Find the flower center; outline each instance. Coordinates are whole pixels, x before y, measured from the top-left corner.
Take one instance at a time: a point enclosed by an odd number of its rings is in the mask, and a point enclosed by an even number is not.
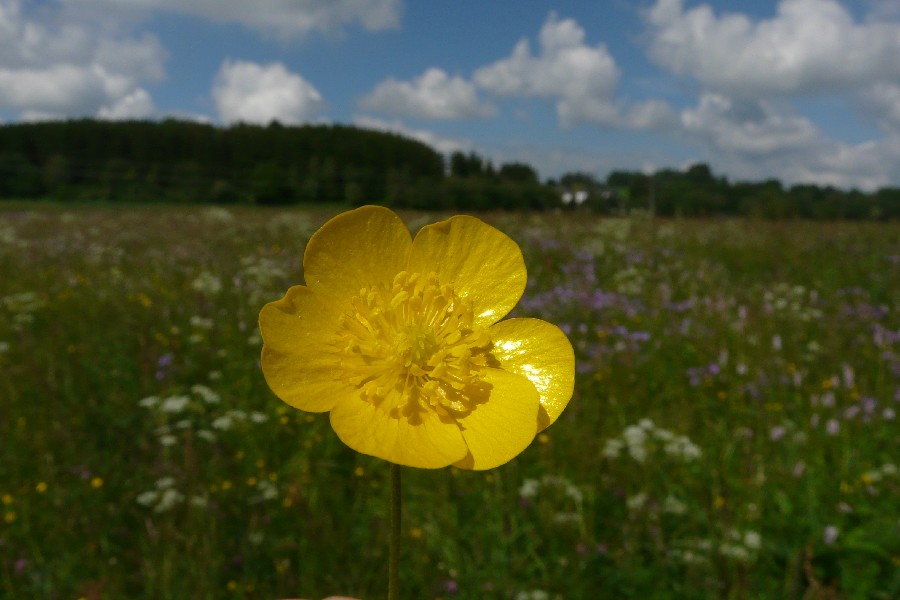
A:
[[[413,417],[421,409],[430,409],[445,417],[461,416],[488,399],[490,388],[483,380],[481,369],[495,362],[490,353],[491,341],[485,328],[474,325],[472,304],[457,295],[450,284],[440,284],[435,273],[422,274],[404,272],[395,275],[391,286],[372,286],[363,289],[351,301],[352,310],[342,315],[335,348],[341,365],[341,378],[359,389],[363,398],[395,416]]]

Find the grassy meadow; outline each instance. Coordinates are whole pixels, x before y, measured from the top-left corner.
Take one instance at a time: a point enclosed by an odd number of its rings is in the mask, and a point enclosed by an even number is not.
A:
[[[513,462],[489,472],[404,470],[403,598],[545,600],[611,598],[881,599],[900,598],[900,228],[897,224],[658,220],[492,213],[481,216],[520,242],[529,270],[529,286],[514,315],[539,317],[562,326],[575,346],[578,372],[574,397],[562,417]],[[0,208],[0,598],[57,600],[318,598],[339,593],[372,600],[386,596],[389,465],[343,447],[329,427],[328,416],[298,413],[271,394],[259,371],[258,310],[302,279],[301,257],[308,235],[338,211],[156,207],[33,207],[21,204]],[[412,230],[446,215],[403,213]]]

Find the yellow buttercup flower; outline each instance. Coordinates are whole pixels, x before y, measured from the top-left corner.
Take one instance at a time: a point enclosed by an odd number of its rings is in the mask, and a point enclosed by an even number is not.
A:
[[[470,469],[489,469],[509,461],[529,445],[537,433],[555,421],[571,398],[574,382],[574,356],[571,344],[558,327],[538,319],[520,318],[499,321],[516,305],[526,286],[526,269],[519,246],[505,234],[471,216],[458,216],[422,228],[414,238],[397,214],[383,207],[367,206],[337,215],[311,237],[303,258],[305,285],[292,286],[283,298],[262,308],[259,323],[263,341],[261,366],[269,387],[285,402],[306,412],[330,412],[331,425],[341,440],[353,449],[398,464],[426,468],[453,466]]]

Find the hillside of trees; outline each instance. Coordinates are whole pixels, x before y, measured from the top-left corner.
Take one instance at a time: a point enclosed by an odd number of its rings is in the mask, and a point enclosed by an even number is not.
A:
[[[480,158],[464,159],[468,176],[447,177],[444,157],[427,145],[395,134],[339,125],[288,127],[274,122],[267,127],[240,124],[227,128],[177,120],[120,122],[89,120],[15,124],[0,126],[0,198],[122,202],[247,203],[281,205],[300,203],[382,203],[399,207],[484,209],[493,208],[546,208],[557,199],[554,191],[539,184],[533,169],[526,178],[519,167],[502,168],[496,177],[479,176]]]
[[[114,122],[87,119],[67,121],[0,125],[0,199],[51,199],[63,201],[147,202],[282,205],[301,203],[378,203],[401,208],[453,210],[527,209],[587,210],[603,214],[627,214],[637,211],[663,216],[749,216],[765,218],[856,219],[900,219],[900,188],[887,188],[870,193],[811,185],[784,186],[776,180],[755,183],[733,182],[714,175],[706,164],[697,164],[685,171],[665,169],[652,174],[616,170],[601,181],[589,174],[569,173],[559,179],[541,182],[535,169],[524,163],[495,165],[474,153],[443,156],[426,144],[394,134],[340,125],[284,126],[274,122],[267,126],[240,124],[226,128],[179,120]]]

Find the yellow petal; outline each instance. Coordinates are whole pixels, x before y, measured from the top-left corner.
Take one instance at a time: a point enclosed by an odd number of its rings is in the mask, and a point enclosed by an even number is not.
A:
[[[537,391],[527,378],[500,369],[486,368],[484,380],[492,386],[489,399],[467,415],[458,419],[469,453],[464,459],[455,464],[461,468],[480,470],[489,469],[504,464],[519,454],[530,444],[537,432],[537,417],[539,406],[539,397]]]
[[[292,286],[281,299],[267,304],[260,310],[259,321],[260,331],[265,345],[283,352],[297,351],[312,345],[318,346],[332,339],[339,326],[339,313],[332,303],[305,286]]]
[[[406,268],[411,241],[409,230],[398,215],[388,209],[378,206],[364,206],[357,209],[341,213],[324,224],[310,239],[306,248],[303,261],[305,282],[308,287],[331,298],[339,304],[345,304],[363,288],[375,284],[390,285],[395,275]]]
[[[525,288],[527,276],[524,260],[518,245],[506,235],[476,218],[468,216],[456,216],[447,220],[423,227],[413,240],[408,270],[412,272],[436,272],[441,283],[450,283],[457,294],[472,301],[476,324],[484,326],[494,323],[507,314],[519,300]]]
[[[294,407],[311,412],[322,412],[330,410],[336,401],[351,392],[352,388],[341,382],[338,360],[328,343],[332,338],[337,327],[338,313],[319,296],[305,286],[293,286],[281,300],[266,304],[260,312],[259,325],[264,344],[261,359],[263,374],[269,386],[278,397]]]
[[[566,335],[555,325],[538,319],[525,318],[503,320],[490,327],[488,331],[493,343],[492,355],[499,360],[502,369],[527,377],[539,392],[541,408],[538,418],[538,432],[554,422],[567,405],[573,393],[575,370],[574,351]]]
[[[333,429],[344,443],[358,452],[380,458],[396,464],[422,468],[442,468],[460,460],[466,453],[466,445],[457,425],[453,421],[444,422],[432,411],[420,411],[418,419],[411,420],[403,416],[394,417],[357,395],[341,400],[331,411],[330,418]]]

